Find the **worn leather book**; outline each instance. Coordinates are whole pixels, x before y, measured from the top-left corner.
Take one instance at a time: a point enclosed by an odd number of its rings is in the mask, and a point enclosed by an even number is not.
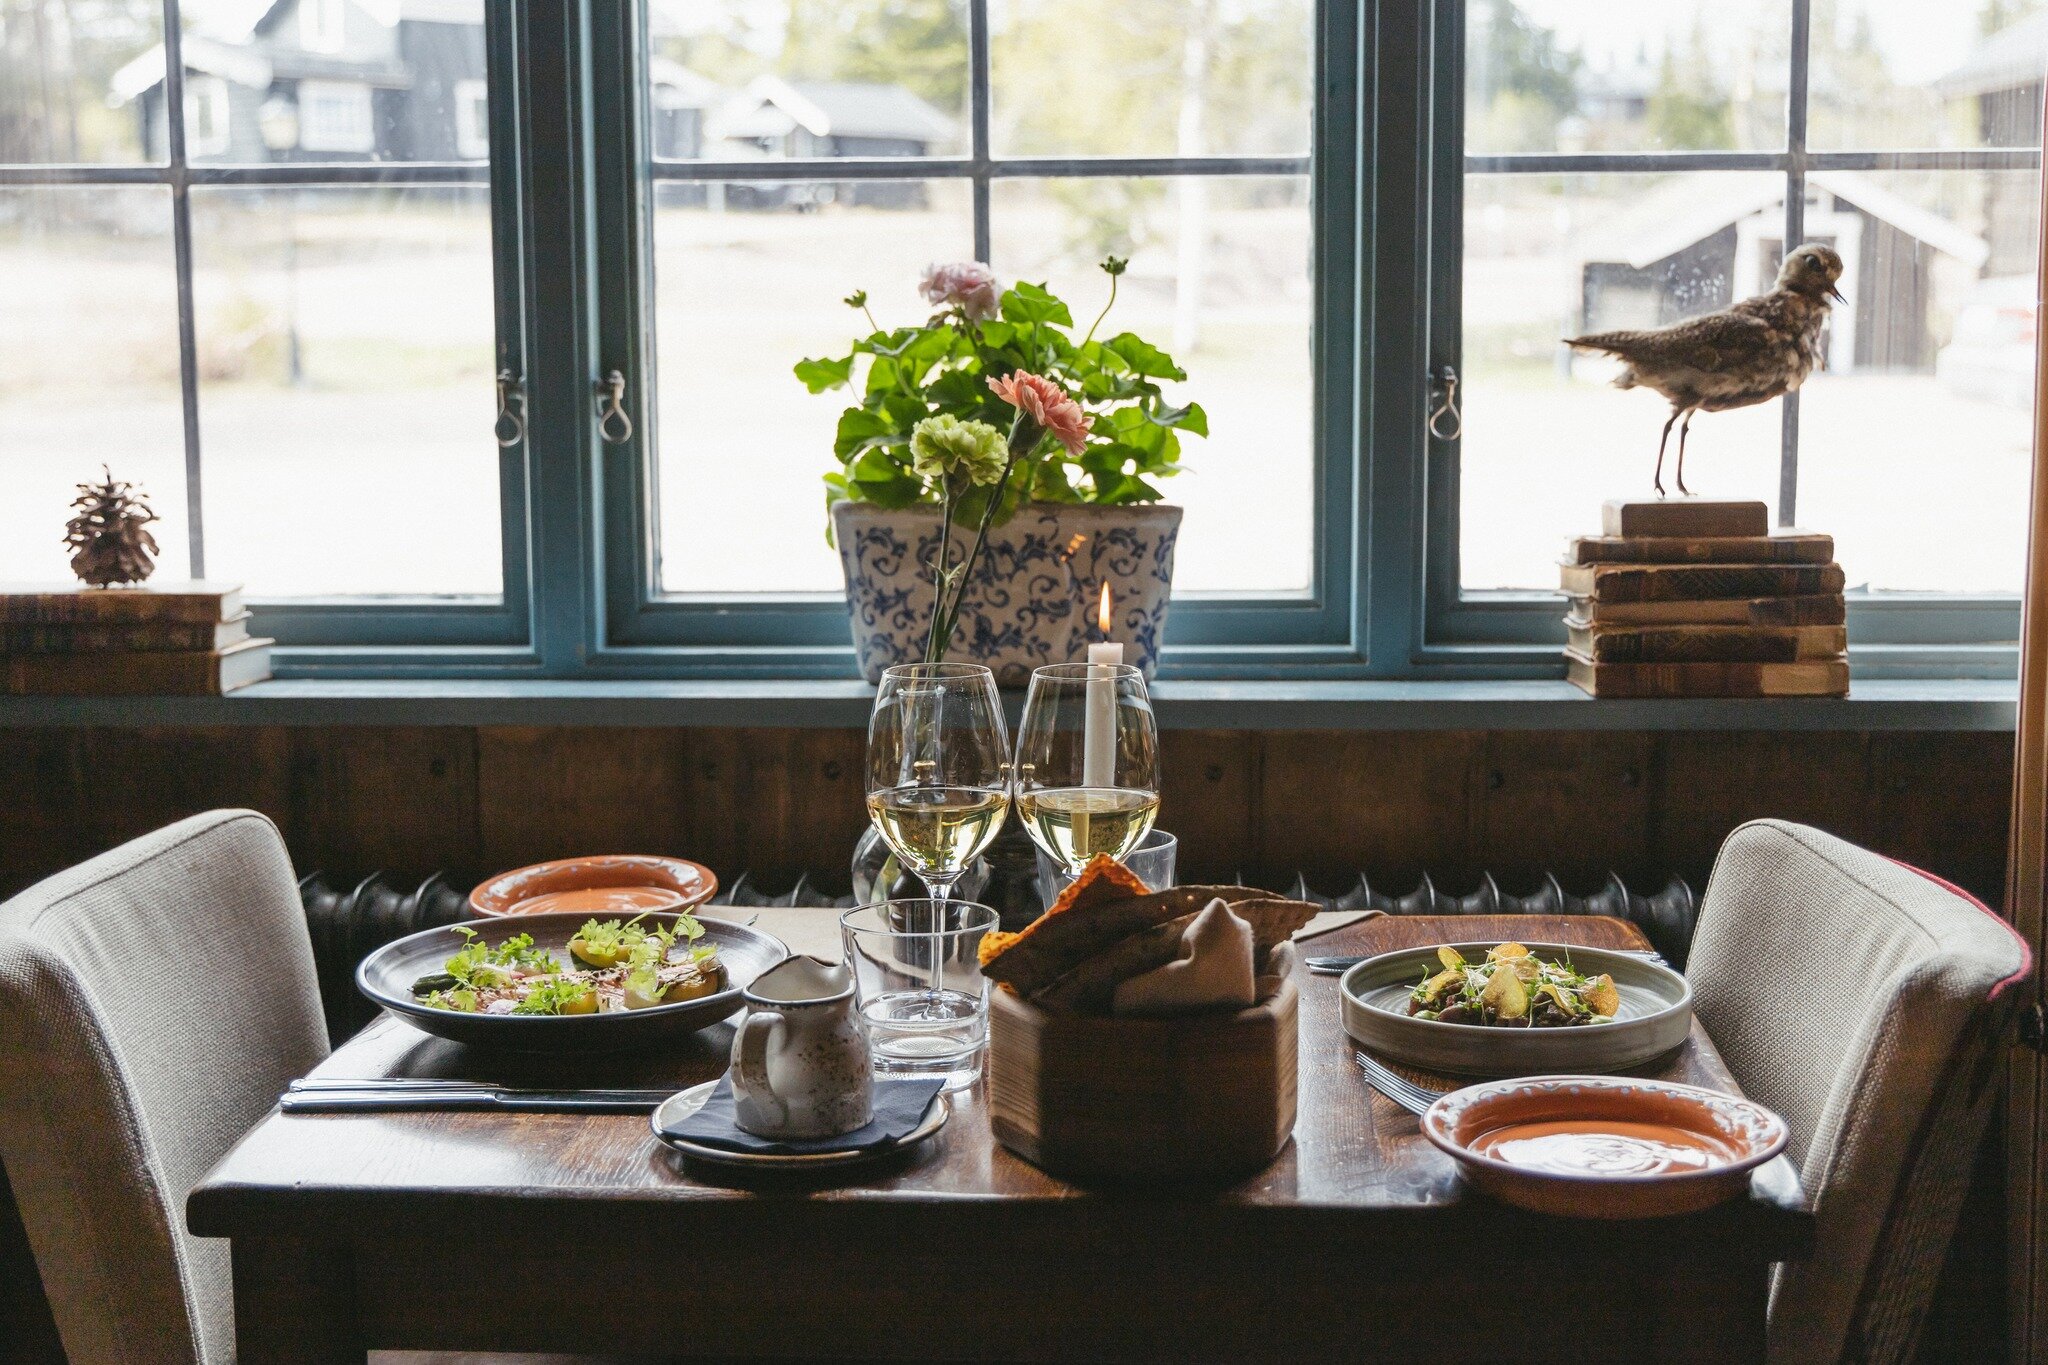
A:
[[[1765,536],[1713,536],[1577,537],[1571,542],[1564,563],[1583,565],[1599,563],[1672,564],[1736,563],[1751,564],[1827,564],[1834,559],[1834,543],[1830,535],[1795,532],[1783,532]]]
[[[1762,537],[1769,533],[1769,510],[1762,501],[1718,501],[1690,498],[1642,500],[1610,500],[1603,505],[1603,532],[1608,536]]]
[[[180,651],[211,651],[223,649],[248,638],[249,613],[244,612],[229,620],[215,623],[172,620],[131,624],[30,624],[0,625],[0,654],[43,654]]]
[[[1847,643],[1845,626],[1756,627],[1736,625],[1624,626],[1567,619],[1569,649],[1596,662],[1791,662],[1830,659],[1845,653]]]
[[[1846,587],[1844,573],[1837,564],[1723,564],[1677,565],[1592,564],[1561,566],[1561,586],[1569,595],[1589,597],[1598,602],[1664,602],[1838,594]]]
[[[218,695],[270,676],[271,639],[251,638],[217,651],[149,651],[85,654],[0,654],[0,693],[15,695]]]
[[[1770,626],[1838,625],[1846,622],[1846,603],[1840,593],[1804,596],[1657,602],[1599,602],[1582,595],[1571,596],[1568,621],[1624,625],[1680,624]]]
[[[1568,679],[1595,697],[1668,698],[1841,696],[1849,692],[1849,675],[1847,659],[1775,663],[1739,662],[1633,663],[1596,662],[1576,652],[1567,651]]]
[[[135,587],[94,588],[81,584],[0,584],[0,624],[108,624],[170,621],[220,623],[243,613],[242,589],[236,585],[187,580]]]

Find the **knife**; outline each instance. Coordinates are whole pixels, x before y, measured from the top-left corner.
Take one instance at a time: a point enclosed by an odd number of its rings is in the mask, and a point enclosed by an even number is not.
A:
[[[648,1114],[677,1092],[671,1088],[554,1090],[485,1086],[472,1083],[430,1084],[355,1083],[333,1081],[312,1083],[298,1082],[280,1098],[279,1107],[285,1113],[448,1111],[600,1113]]]

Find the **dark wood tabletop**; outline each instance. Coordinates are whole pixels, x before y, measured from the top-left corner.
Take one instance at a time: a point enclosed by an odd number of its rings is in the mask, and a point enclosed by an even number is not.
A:
[[[1572,1340],[1659,1361],[1761,1359],[1768,1265],[1804,1252],[1812,1226],[1795,1174],[1782,1158],[1759,1172],[1748,1198],[1704,1214],[1634,1224],[1545,1218],[1508,1209],[1467,1188],[1409,1115],[1366,1086],[1340,1024],[1336,979],[1302,974],[1299,1116],[1294,1140],[1262,1174],[1222,1187],[1090,1190],[1050,1177],[993,1142],[980,1085],[958,1096],[952,1121],[932,1142],[883,1164],[829,1177],[748,1177],[683,1161],[654,1140],[644,1117],[449,1113],[267,1117],[190,1196],[192,1232],[233,1239],[242,1362],[362,1359],[365,1348],[650,1352],[714,1357],[1001,1360],[1411,1358],[1436,1323],[1569,1308]],[[481,1054],[385,1017],[345,1045],[315,1073],[324,1076],[457,1076],[516,1084],[692,1084],[723,1071],[732,1031],[718,1025],[667,1056],[577,1062]],[[1648,946],[1634,926],[1602,917],[1374,918],[1305,942],[1307,954],[1369,953],[1428,943],[1506,938],[1637,949]],[[1689,1044],[1645,1073],[1735,1091],[1736,1086],[1697,1023]]]

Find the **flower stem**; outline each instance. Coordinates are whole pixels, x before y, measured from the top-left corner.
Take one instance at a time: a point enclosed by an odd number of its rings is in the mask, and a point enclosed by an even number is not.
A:
[[[939,649],[942,655],[957,626],[957,618],[962,601],[984,547],[990,526],[1003,501],[1009,480],[1022,455],[1038,444],[1045,433],[1028,414],[1020,410],[1014,420],[1008,443],[1008,456],[1000,478],[993,487],[979,524],[975,540],[963,564],[940,639]]]
[[[950,481],[942,478],[942,524],[934,575],[934,600],[925,649],[925,663],[940,663],[950,639],[950,627],[944,640],[939,636],[939,623],[945,610],[948,582],[946,569],[950,546],[950,536],[954,512],[954,500]]]
[[[1108,298],[1103,308],[1092,323],[1082,343],[1084,347],[1091,342],[1098,327],[1113,307],[1116,300],[1119,275],[1110,274],[1111,284]]]

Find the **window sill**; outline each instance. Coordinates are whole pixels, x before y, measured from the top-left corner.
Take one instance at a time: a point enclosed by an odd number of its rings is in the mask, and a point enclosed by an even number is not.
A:
[[[2010,731],[2015,723],[2017,686],[2012,680],[1858,680],[1847,700],[1773,700],[1595,701],[1563,681],[1173,681],[1156,683],[1154,694],[1162,725],[1182,729],[1685,731],[1689,730]],[[873,691],[859,681],[554,681],[286,679],[256,684],[225,697],[0,697],[0,727],[214,725],[453,725],[863,728]]]

